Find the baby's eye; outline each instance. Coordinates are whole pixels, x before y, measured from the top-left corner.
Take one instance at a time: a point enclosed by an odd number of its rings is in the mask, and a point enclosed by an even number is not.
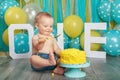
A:
[[[49,27],[52,28],[52,26]]]
[[[47,27],[45,24],[44,27]]]

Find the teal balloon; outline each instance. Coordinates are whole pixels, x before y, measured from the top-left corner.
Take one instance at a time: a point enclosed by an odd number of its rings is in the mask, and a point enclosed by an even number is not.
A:
[[[5,44],[2,38],[3,32],[6,30],[8,26],[7,26],[2,18],[0,18],[0,51],[3,52],[8,52],[9,51],[9,47]]]
[[[113,3],[111,8],[112,8],[111,14],[113,19],[116,23],[120,23],[120,0],[115,0]]]
[[[100,18],[104,21],[108,21],[106,22],[111,21],[113,20],[111,16],[111,3],[113,3],[109,0],[102,0],[98,3],[97,10],[98,14]]]
[[[7,9],[14,6],[19,7],[19,3],[15,0],[3,0],[0,5],[0,18],[4,19],[4,15]]]
[[[18,54],[24,54],[28,52],[29,52],[29,44],[28,35],[23,33],[18,33],[20,34],[16,34],[14,37],[14,42],[15,52]]]
[[[69,44],[70,38],[66,35],[68,34],[64,33],[64,49],[65,49],[69,48]]]
[[[78,37],[74,39],[70,39],[69,44],[70,49],[71,48],[82,49],[80,46],[80,37]]]
[[[106,44],[102,46],[104,50],[105,50],[108,55],[115,56],[119,56],[120,54],[120,31],[116,30],[110,30],[112,31],[108,31],[104,36],[106,37]]]

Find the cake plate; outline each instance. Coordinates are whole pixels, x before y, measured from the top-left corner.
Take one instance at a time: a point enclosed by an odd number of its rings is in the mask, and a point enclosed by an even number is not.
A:
[[[86,75],[86,73],[82,71],[81,72],[81,68],[89,67],[90,66],[90,62],[88,60],[86,63],[82,64],[79,64],[75,65],[77,64],[70,65],[72,64],[67,64],[61,63],[59,64],[63,67],[69,68],[67,69],[69,70],[65,71],[64,75],[67,77],[72,78],[79,78],[87,76]]]

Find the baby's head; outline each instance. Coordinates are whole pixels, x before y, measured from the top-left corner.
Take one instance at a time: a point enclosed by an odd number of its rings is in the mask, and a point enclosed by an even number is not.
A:
[[[35,23],[35,25],[38,29],[40,34],[47,35],[47,36],[51,34],[53,29],[53,24],[54,22],[52,17],[49,13],[45,12],[40,12],[36,15],[35,20],[34,25]]]

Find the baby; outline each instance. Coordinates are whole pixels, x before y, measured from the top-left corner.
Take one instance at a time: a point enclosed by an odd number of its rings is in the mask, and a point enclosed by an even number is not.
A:
[[[54,37],[51,36],[52,30],[53,32],[53,27],[52,27],[54,22],[52,17],[49,13],[45,12],[40,12],[36,15],[35,20],[35,25],[39,32],[39,33],[33,36],[32,40],[33,50],[33,54],[30,59],[30,62],[33,70],[37,71],[52,70],[54,71],[52,72],[59,74],[63,74],[64,72],[63,67],[62,69],[59,65],[59,62],[56,62],[56,59],[54,53],[59,57],[60,50],[61,50],[57,44],[57,43]],[[58,65],[56,68],[57,63]]]

